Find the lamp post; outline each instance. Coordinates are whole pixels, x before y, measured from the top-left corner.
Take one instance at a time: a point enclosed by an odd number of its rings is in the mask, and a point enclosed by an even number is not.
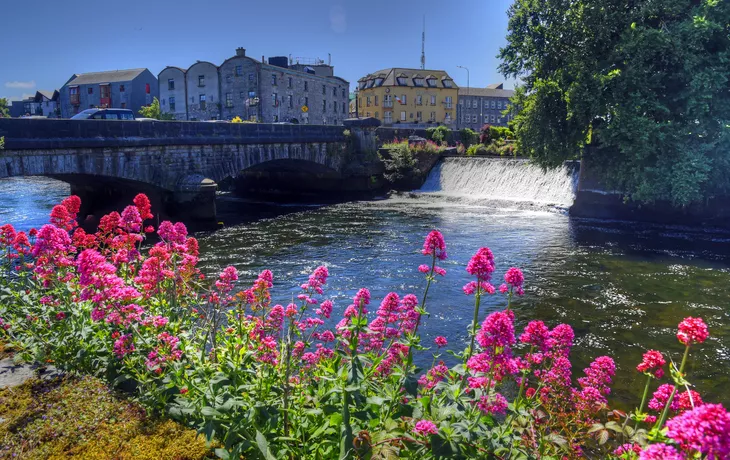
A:
[[[456,67],[466,70],[467,74],[467,96],[469,95],[470,79],[470,75],[469,70],[467,67],[459,65]],[[462,104],[462,118],[463,120],[463,115],[464,107]]]

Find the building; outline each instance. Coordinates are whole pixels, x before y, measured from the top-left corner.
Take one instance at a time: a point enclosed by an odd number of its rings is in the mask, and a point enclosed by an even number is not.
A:
[[[288,57],[271,57],[266,64],[263,57],[260,61],[247,56],[244,48],[238,48],[235,55],[218,66],[206,61],[198,61],[186,70],[175,67],[167,67],[159,74],[161,111],[173,114],[178,120],[230,120],[235,117],[265,123],[283,122],[317,124],[340,124],[348,115],[349,82],[334,75],[333,67],[320,62],[316,65],[290,64]]]
[[[402,124],[415,125],[430,125],[434,126],[442,124],[450,127],[455,124],[456,109],[458,96],[458,87],[446,71],[399,68],[390,68],[373,73],[358,80],[357,112],[359,117],[376,117],[386,126]]]
[[[24,116],[26,114],[25,109],[25,103],[24,99],[19,101],[12,101],[9,113],[11,117],[15,118]]]
[[[459,99],[457,115],[458,116],[458,129],[469,128],[479,132],[484,123],[497,126],[506,126],[508,121],[512,120],[513,114],[503,114],[509,107],[509,98],[514,95],[514,90],[505,90],[502,83],[490,85],[485,88],[476,88],[472,87],[459,89]]]
[[[35,106],[32,115],[40,115],[52,118],[56,118],[60,117],[60,109],[59,105],[60,93],[58,90],[48,91],[42,90],[38,90],[33,98]]]
[[[157,78],[147,68],[98,72],[73,75],[60,90],[60,99],[61,117],[69,118],[83,110],[96,107],[127,108],[137,113],[144,106],[149,105],[158,94],[158,85]]]

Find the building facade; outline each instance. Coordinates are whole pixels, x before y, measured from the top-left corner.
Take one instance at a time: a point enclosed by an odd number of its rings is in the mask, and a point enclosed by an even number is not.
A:
[[[83,110],[90,108],[129,108],[137,114],[142,107],[151,104],[153,100],[158,94],[158,85],[157,78],[147,69],[130,69],[123,70],[87,73],[73,75],[60,90],[60,109],[62,118],[69,118]]]
[[[45,116],[51,118],[56,118],[60,117],[60,109],[59,105],[60,93],[58,90],[50,91],[38,90],[33,98],[36,105],[34,114]]]
[[[398,68],[390,68],[373,73],[358,80],[357,111],[359,117],[376,117],[386,126],[402,124],[455,126],[459,88],[445,71]]]
[[[491,85],[485,88],[476,88],[472,87],[459,89],[459,100],[457,113],[458,123],[458,129],[469,128],[475,131],[480,131],[481,127],[486,124],[497,126],[507,126],[508,121],[512,119],[513,113],[505,113],[510,107],[509,98],[514,95],[514,90],[503,90],[503,83]]]
[[[307,70],[306,66],[289,65],[287,57],[270,58],[268,63],[254,59],[246,55],[245,49],[238,48],[235,55],[217,67],[210,63],[200,61],[186,70],[168,67],[159,74],[161,110],[175,115],[176,119],[201,120],[223,119],[228,120],[238,117],[247,120],[268,123],[284,122],[312,124],[342,124],[342,120],[348,117],[348,105],[349,83],[341,78],[334,76],[332,66],[320,65]],[[171,88],[168,81],[180,78],[181,73],[186,78],[186,93],[183,100],[175,82]],[[174,112],[170,106],[170,97],[175,101]],[[179,104],[180,99],[185,101],[185,107]]]
[[[160,72],[158,77],[161,111],[172,114],[175,120],[188,120],[187,103],[186,71],[178,67],[167,67]]]

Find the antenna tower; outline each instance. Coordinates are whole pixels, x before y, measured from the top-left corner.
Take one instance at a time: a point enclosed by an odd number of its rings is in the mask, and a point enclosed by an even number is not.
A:
[[[424,70],[425,68],[425,14],[423,17],[423,23],[422,40],[422,44],[421,63],[421,69]]]

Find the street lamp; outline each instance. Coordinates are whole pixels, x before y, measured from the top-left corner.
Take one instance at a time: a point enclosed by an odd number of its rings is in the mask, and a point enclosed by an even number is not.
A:
[[[469,69],[467,67],[459,65],[456,67],[466,70],[467,74],[467,96],[469,95],[470,77]],[[460,106],[462,107],[462,118],[463,120],[463,116],[464,106]]]

